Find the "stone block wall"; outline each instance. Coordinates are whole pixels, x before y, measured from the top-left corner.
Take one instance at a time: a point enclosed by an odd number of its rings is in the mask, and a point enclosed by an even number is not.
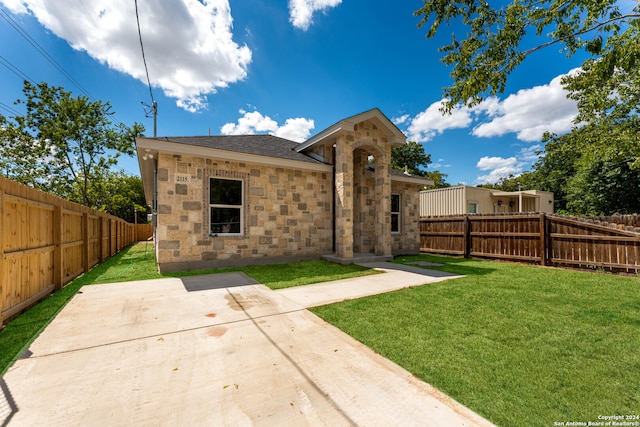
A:
[[[392,182],[392,194],[400,194],[401,208],[400,216],[401,220],[400,229],[400,233],[391,233],[393,256],[411,254],[416,254],[420,252],[420,230],[419,226],[420,210],[420,185],[401,182]]]
[[[157,257],[161,271],[249,264],[281,258],[296,259],[312,259],[333,252],[332,188],[332,173],[313,171],[184,155],[160,154],[158,160],[158,186]],[[234,236],[210,236],[209,177],[242,179],[244,193],[242,235]]]

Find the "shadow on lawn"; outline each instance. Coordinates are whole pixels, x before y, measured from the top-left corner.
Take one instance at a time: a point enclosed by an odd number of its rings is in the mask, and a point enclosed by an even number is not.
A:
[[[491,264],[471,259],[450,257],[433,255],[421,254],[422,255],[404,256],[397,257],[394,261],[394,263],[419,267],[424,269],[440,271],[462,275],[471,276],[486,275],[495,271]]]

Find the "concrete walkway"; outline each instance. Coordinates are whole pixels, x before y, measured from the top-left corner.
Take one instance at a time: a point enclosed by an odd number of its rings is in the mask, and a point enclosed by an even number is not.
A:
[[[384,274],[272,292],[241,273],[87,286],[78,293],[6,374],[0,384],[0,425],[41,426],[159,426],[325,426],[488,426],[492,424],[304,309],[307,307],[446,279],[439,273],[417,269],[413,273],[384,262]]]

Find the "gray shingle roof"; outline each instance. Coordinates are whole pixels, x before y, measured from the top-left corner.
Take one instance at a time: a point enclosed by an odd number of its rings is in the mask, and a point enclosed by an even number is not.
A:
[[[229,151],[256,155],[321,164],[322,163],[302,153],[296,152],[295,148],[299,146],[299,143],[271,135],[231,135],[227,136],[197,136],[175,137],[167,137],[147,138],[167,142]]]

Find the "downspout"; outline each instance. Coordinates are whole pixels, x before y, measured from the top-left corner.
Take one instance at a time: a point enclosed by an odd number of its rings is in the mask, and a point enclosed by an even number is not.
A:
[[[157,238],[158,210],[158,174],[157,159],[153,159],[154,169],[154,179],[153,181],[154,185],[152,205],[152,218],[153,236],[156,255],[156,259],[158,259],[158,242]]]
[[[332,248],[334,255],[336,252],[336,196],[337,198],[336,189],[336,149],[335,144],[332,148],[332,163],[333,167],[332,174],[332,193],[333,197],[332,204],[332,220],[333,224],[332,229]]]

